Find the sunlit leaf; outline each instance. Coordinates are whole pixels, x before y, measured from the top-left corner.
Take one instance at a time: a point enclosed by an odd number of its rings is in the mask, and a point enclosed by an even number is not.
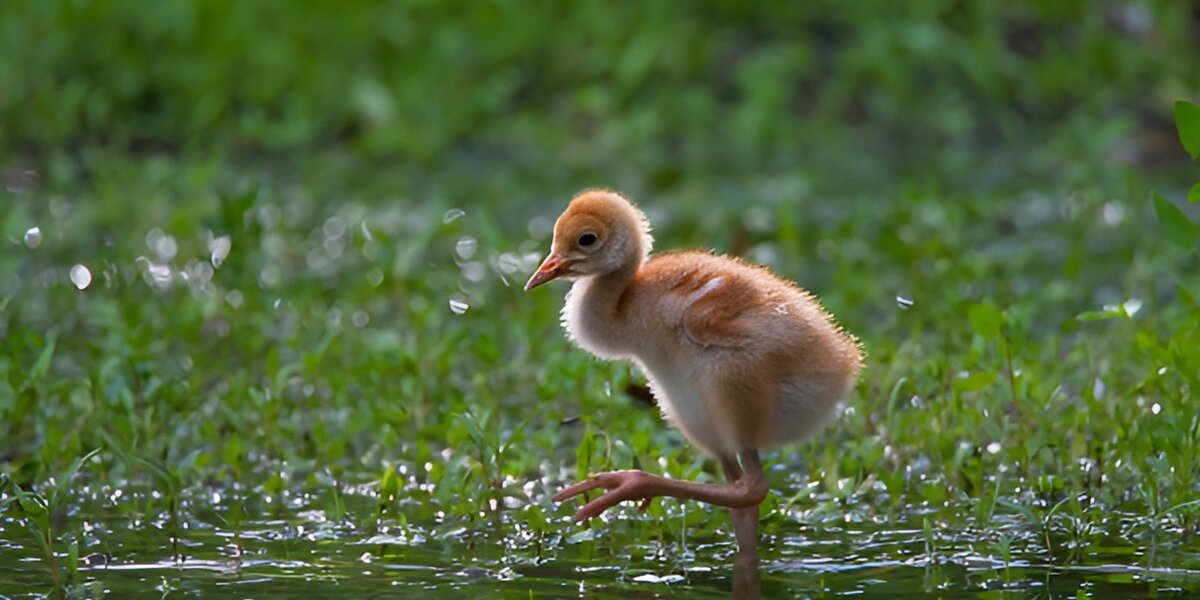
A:
[[[590,425],[588,425],[581,440],[576,449],[576,465],[577,477],[581,478],[586,476],[590,471],[590,460],[592,452],[593,434]]]
[[[1185,251],[1194,249],[1197,242],[1197,232],[1196,227],[1180,209],[1157,192],[1153,193],[1153,201],[1158,219],[1168,240]]]
[[[1200,106],[1185,100],[1180,100],[1174,103],[1174,113],[1176,125],[1180,139],[1185,149],[1193,158],[1200,159]]]
[[[1086,322],[1091,321],[1095,321],[1111,319],[1120,317],[1121,315],[1115,311],[1111,311],[1107,310],[1095,311],[1085,311],[1075,316],[1077,320]]]
[[[397,468],[393,465],[389,464],[385,466],[379,485],[379,491],[381,498],[388,500],[395,496],[400,491],[400,483],[396,474]]]
[[[1190,189],[1187,195],[1187,199],[1189,203],[1200,203],[1200,183],[1197,183]]]
[[[1132,298],[1119,305],[1114,304],[1106,305],[1099,311],[1087,311],[1077,315],[1076,319],[1080,321],[1093,321],[1113,319],[1129,319],[1139,312],[1143,304],[1141,300],[1136,298]]]
[[[78,541],[73,539],[68,545],[68,554],[66,563],[67,569],[67,574],[69,579],[74,579],[78,569],[79,559],[79,546]]]
[[[57,484],[50,492],[50,506],[53,510],[72,486],[71,482],[75,475],[95,456],[101,451],[97,447],[75,460],[66,471],[60,473],[57,479]]]

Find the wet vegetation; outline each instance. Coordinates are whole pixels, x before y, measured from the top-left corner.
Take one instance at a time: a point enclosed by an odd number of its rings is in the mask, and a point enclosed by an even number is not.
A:
[[[584,472],[635,467],[679,478],[718,481],[720,471],[660,420],[629,367],[598,361],[569,346],[557,325],[562,289],[527,295],[519,289],[547,247],[553,219],[573,192],[592,185],[620,188],[649,211],[660,248],[704,246],[766,264],[814,292],[869,351],[869,366],[842,416],[814,441],[766,454],[771,492],[763,506],[761,585],[768,598],[913,591],[984,597],[1172,596],[1200,593],[1200,258],[1200,107],[1200,16],[1184,1],[787,3],[754,9],[731,3],[643,3],[615,13],[607,3],[346,3],[300,10],[285,2],[13,1],[0,6],[0,550],[0,596],[226,593],[280,597],[406,591],[477,597],[727,596],[734,546],[726,514],[700,505],[658,500],[643,516],[630,505],[581,527],[549,496]]]

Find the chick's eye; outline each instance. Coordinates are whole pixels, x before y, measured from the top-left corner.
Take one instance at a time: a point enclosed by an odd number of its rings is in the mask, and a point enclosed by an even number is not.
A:
[[[597,241],[597,236],[593,233],[589,232],[581,235],[578,240],[579,245],[584,246],[589,246],[593,244]]]

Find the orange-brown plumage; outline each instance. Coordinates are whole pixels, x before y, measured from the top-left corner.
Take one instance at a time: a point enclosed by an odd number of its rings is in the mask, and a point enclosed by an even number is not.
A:
[[[737,510],[758,503],[766,489],[756,452],[771,445],[804,439],[822,426],[853,387],[862,364],[860,345],[834,322],[810,294],[766,269],[732,258],[699,251],[677,251],[648,256],[653,242],[645,215],[621,195],[605,190],[588,190],[576,196],[556,223],[551,253],[526,286],[527,290],[555,278],[575,279],[563,310],[563,323],[570,337],[583,348],[603,358],[631,360],[645,373],[665,415],[691,442],[720,460],[732,482],[719,487],[667,480],[643,474],[593,478],[558,494],[561,499],[595,487],[610,487],[609,493],[580,510],[579,517],[593,516],[621,500],[671,495],[723,504]]]

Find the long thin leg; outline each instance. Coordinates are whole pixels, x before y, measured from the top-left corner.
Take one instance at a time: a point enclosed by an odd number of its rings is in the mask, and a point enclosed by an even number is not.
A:
[[[735,457],[727,456],[720,459],[722,469],[727,480],[731,482],[735,481],[743,476],[743,471],[740,465],[737,461]]]
[[[750,507],[729,509],[737,543],[738,551],[734,560],[732,597],[739,600],[757,600],[761,598],[761,579],[758,568],[757,543],[757,532],[759,520],[759,505]],[[730,482],[744,477],[744,471],[736,461],[723,460],[722,464],[726,477]],[[747,463],[747,468],[761,472],[761,466],[757,452],[743,453],[743,461]]]
[[[667,496],[704,502],[736,509],[757,507],[767,493],[766,481],[757,453],[752,451],[743,454],[744,470],[739,469],[734,480],[723,484],[706,484],[665,478],[640,471],[623,471],[598,474],[565,489],[556,494],[553,499],[560,502],[588,491],[603,487],[607,492],[583,506],[575,515],[575,520],[580,521],[599,515],[607,509],[623,501],[634,500],[646,500],[659,496]],[[732,457],[722,458],[722,466],[727,468],[730,463],[736,465],[736,459]],[[642,510],[648,505],[643,501]]]
[[[757,534],[759,519],[759,502],[746,507],[730,507],[730,514],[740,555],[757,558]],[[722,465],[728,480],[734,482],[745,477],[757,478],[766,481],[757,452],[749,451],[741,454],[744,465],[744,470],[734,461],[722,460]]]

